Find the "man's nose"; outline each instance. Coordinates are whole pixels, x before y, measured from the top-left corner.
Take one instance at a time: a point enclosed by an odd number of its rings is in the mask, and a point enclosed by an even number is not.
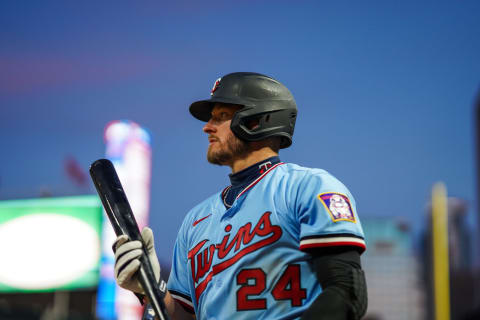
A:
[[[208,134],[210,134],[216,132],[216,127],[211,122],[211,120],[207,122],[203,128],[203,131]]]

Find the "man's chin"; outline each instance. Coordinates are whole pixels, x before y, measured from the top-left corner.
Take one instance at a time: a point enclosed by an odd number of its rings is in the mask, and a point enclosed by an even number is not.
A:
[[[228,142],[228,146],[224,147],[224,146],[215,142],[209,145],[207,152],[207,158],[208,162],[214,164],[222,166],[223,165],[231,166],[235,159],[240,159],[245,157],[248,155],[249,149],[247,144],[239,139],[235,140],[236,138],[232,135],[227,142]]]
[[[207,153],[207,160],[209,163],[222,166],[223,165],[228,165],[230,157],[228,155],[224,154],[220,154],[217,152],[212,152],[209,147],[209,149]]]

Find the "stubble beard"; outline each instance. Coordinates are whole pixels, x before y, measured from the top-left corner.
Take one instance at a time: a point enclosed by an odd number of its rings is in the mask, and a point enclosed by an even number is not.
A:
[[[220,165],[232,165],[235,159],[240,159],[245,158],[248,154],[250,150],[248,143],[238,138],[231,132],[225,142],[216,142],[220,145],[214,150],[210,146],[207,152],[207,158],[208,162],[213,164]]]

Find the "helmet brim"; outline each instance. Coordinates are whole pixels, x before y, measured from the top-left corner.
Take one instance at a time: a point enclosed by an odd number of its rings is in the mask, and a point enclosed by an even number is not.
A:
[[[199,120],[206,122],[210,120],[211,116],[211,112],[216,102],[217,103],[231,104],[243,106],[247,106],[250,104],[246,101],[244,101],[237,99],[232,99],[221,97],[212,97],[211,99],[205,100],[196,101],[190,105],[189,110],[192,115]]]
[[[211,113],[213,106],[215,102],[214,102],[210,100],[200,100],[202,101],[197,101],[191,104],[189,108],[190,113],[197,119],[206,122],[208,122],[211,117]]]

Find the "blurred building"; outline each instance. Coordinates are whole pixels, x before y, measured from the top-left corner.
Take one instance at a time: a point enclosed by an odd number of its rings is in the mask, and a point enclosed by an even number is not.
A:
[[[468,316],[474,310],[475,304],[475,279],[473,262],[472,237],[466,222],[467,205],[464,200],[457,198],[448,198],[448,233],[449,255],[450,277],[450,297],[451,319],[469,319]],[[426,210],[427,212],[427,219],[426,228],[422,236],[421,246],[422,270],[422,276],[426,291],[426,307],[427,305],[426,319],[434,319],[434,293],[433,270],[432,240],[431,217],[432,211],[429,203]]]
[[[413,237],[408,225],[391,218],[364,218],[362,222],[367,244],[367,250],[362,256],[362,265],[366,274],[369,303],[367,314],[364,319],[371,319],[380,320],[384,319],[393,320],[407,320],[424,319],[425,311],[424,292],[420,276],[420,268],[418,260],[413,252]]]

